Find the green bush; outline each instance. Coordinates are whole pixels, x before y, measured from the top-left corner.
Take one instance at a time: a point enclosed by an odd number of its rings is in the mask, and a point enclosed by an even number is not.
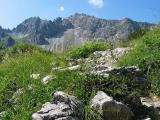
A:
[[[69,56],[74,59],[82,58],[86,58],[90,56],[89,55],[96,51],[102,51],[107,49],[108,47],[109,49],[109,44],[107,43],[101,43],[93,42],[89,42],[89,43],[85,45],[75,49],[70,52],[69,51]]]
[[[17,44],[13,46],[9,51],[10,54],[19,54],[28,53],[32,53],[34,51],[38,51],[43,52],[45,51],[40,48],[34,45],[26,44]]]

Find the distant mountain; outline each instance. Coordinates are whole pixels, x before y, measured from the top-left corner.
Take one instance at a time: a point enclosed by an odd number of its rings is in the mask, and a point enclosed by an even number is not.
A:
[[[4,29],[0,26],[0,50],[8,47],[11,47],[15,44],[15,40],[8,34],[12,32],[10,30]]]
[[[64,22],[61,18],[58,18],[53,21],[42,20],[38,17],[32,17],[28,19],[27,19],[22,23],[15,28],[13,30],[13,34],[16,35],[23,37],[25,37],[32,43],[40,44],[41,45],[45,44],[49,44],[46,40],[46,38],[50,38],[59,36],[63,34],[65,30],[69,29],[73,27],[71,23]]]
[[[42,46],[44,48],[48,49],[52,51],[61,51],[69,49],[72,47],[76,47],[82,45],[91,40],[96,41],[110,41],[115,43],[121,40],[127,40],[131,33],[133,33],[141,29],[149,28],[155,25],[149,23],[143,22],[137,22],[132,20],[128,18],[126,18],[122,20],[107,20],[84,14],[79,14],[77,13],[73,15],[63,19],[62,18],[58,18],[52,21],[44,20],[42,20],[38,17],[32,17],[26,20],[13,29],[10,35],[20,38],[25,38],[28,42]]]
[[[138,30],[151,27],[153,24],[148,23],[144,22],[137,22],[132,20],[128,18],[126,18],[122,20],[108,20],[97,18],[93,16],[89,16],[85,14],[78,14],[78,13],[72,16],[68,17],[69,21],[73,24],[75,28],[79,28],[82,29],[81,37],[83,37],[86,39],[94,39],[92,40],[107,39],[112,41],[116,41],[120,39],[125,40],[127,40],[131,32],[132,33],[138,31]]]

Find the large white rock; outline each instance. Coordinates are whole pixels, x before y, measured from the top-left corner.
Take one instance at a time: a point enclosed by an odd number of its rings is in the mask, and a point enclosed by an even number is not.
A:
[[[101,91],[99,91],[95,97],[91,100],[91,107],[98,111],[99,113],[103,115],[104,119],[105,120],[130,120],[132,118],[133,114],[129,107],[128,107],[122,103],[120,102],[115,101],[112,97],[109,96],[105,93]]]

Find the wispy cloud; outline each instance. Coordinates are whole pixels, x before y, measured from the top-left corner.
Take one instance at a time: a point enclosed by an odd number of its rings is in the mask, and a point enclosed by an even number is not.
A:
[[[104,0],[88,0],[88,3],[96,7],[102,8],[104,4]]]
[[[60,6],[59,10],[62,12],[65,10],[64,6]]]

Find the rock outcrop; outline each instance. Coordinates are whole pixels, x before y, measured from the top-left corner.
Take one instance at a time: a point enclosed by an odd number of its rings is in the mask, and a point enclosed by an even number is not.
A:
[[[130,120],[132,118],[133,114],[129,107],[128,107],[122,103],[120,102],[115,101],[112,97],[109,96],[105,93],[101,91],[99,91],[95,97],[91,100],[91,107],[98,111],[99,113],[103,115],[104,120]]]
[[[59,91],[54,93],[54,101],[53,103],[49,102],[45,103],[40,111],[37,112],[32,115],[32,119],[35,120],[81,120],[83,117],[83,107],[82,103],[76,98],[77,97],[71,96],[63,92]]]
[[[103,51],[97,51],[93,53],[93,57],[96,62],[102,64],[103,65],[107,65],[105,66],[111,67],[116,61],[117,63],[117,60],[121,57],[125,55],[131,51],[131,48],[127,47],[128,48],[117,48],[113,50],[107,49],[109,50]]]

